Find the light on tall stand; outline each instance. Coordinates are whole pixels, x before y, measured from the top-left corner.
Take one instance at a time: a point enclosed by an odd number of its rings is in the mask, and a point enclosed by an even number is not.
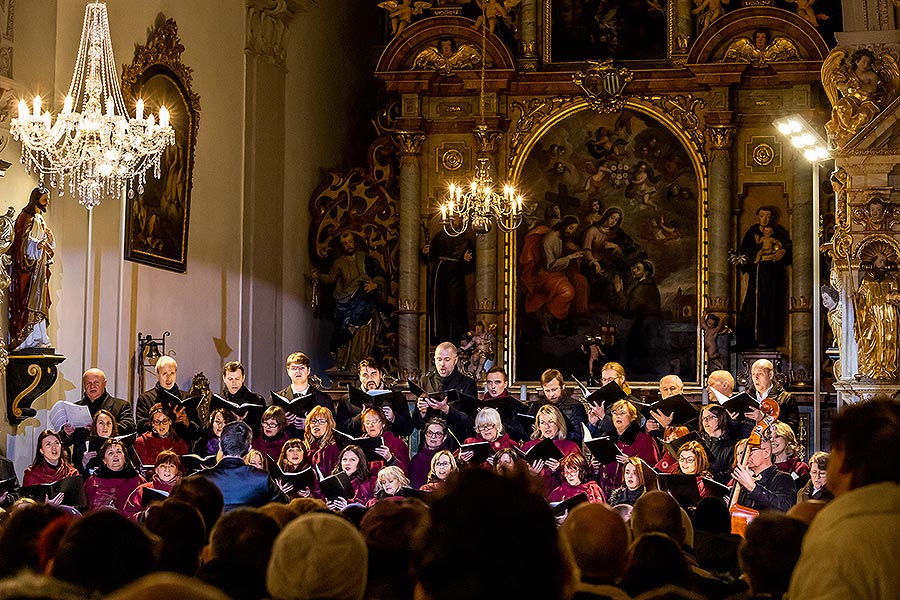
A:
[[[821,373],[822,352],[821,347],[821,303],[818,299],[818,292],[820,284],[820,238],[819,231],[820,209],[820,162],[830,158],[828,145],[818,132],[800,115],[789,115],[772,123],[812,165],[812,260],[813,352],[813,448],[816,452],[820,449]]]
[[[463,186],[451,182],[445,202],[440,205],[441,222],[446,233],[454,237],[461,235],[471,226],[475,234],[485,234],[491,231],[494,221],[501,231],[509,232],[521,225],[523,218],[523,198],[512,185],[502,185],[502,192],[495,190],[491,170],[491,161],[485,152],[477,158],[472,181]],[[487,18],[484,14],[482,18],[480,89],[479,89],[479,123],[475,128],[475,138],[482,139],[488,135],[488,130],[485,124],[485,77]]]

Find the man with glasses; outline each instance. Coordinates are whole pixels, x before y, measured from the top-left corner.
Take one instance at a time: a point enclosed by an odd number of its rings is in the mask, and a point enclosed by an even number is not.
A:
[[[785,512],[796,502],[796,489],[791,476],[777,469],[772,460],[771,443],[764,438],[760,444],[747,449],[746,467],[738,463],[732,473],[735,484],[741,487],[738,504],[757,510],[773,510]],[[744,449],[748,442],[744,440],[736,446],[736,456],[744,456]]]
[[[445,421],[436,418],[426,422],[421,434],[419,450],[410,460],[409,469],[410,486],[416,489],[427,483],[427,477],[430,470],[431,461],[437,452],[448,449],[447,442],[447,426]]]
[[[314,399],[315,405],[322,406],[330,410],[337,423],[345,423],[351,416],[342,410],[340,415],[336,414],[334,403],[330,395],[312,386],[309,379],[311,373],[309,357],[301,352],[293,352],[286,358],[286,371],[291,380],[290,385],[275,393],[289,400],[311,395]],[[290,437],[303,438],[305,423],[305,415],[301,416],[286,410],[287,427]]]

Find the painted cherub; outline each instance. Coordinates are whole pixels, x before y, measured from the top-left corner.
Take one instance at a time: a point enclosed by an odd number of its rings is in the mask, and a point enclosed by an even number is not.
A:
[[[479,16],[475,24],[475,29],[479,29],[486,23],[489,32],[494,33],[498,20],[510,21],[510,11],[520,4],[521,0],[476,0],[479,6],[482,10],[482,15]]]
[[[387,10],[391,23],[391,35],[395,36],[400,34],[411,24],[413,16],[417,15],[422,13],[424,9],[431,7],[431,3],[419,0],[387,0],[378,4],[379,7]]]
[[[692,12],[692,14],[698,15],[699,29],[702,32],[714,22],[725,14],[722,4],[729,4],[731,0],[694,0],[696,8]]]

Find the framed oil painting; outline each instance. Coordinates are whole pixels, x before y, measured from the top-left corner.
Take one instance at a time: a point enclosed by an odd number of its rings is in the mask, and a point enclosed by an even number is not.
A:
[[[126,211],[125,259],[176,272],[186,272],[192,178],[200,108],[199,96],[191,90],[191,69],[180,62],[180,56],[184,49],[177,37],[177,26],[173,18],[158,24],[147,45],[136,48],[134,61],[123,68],[123,89],[128,106],[133,106],[140,97],[145,101],[145,113],[158,115],[161,106],[165,106],[170,114],[170,122],[175,130],[175,144],[166,149],[162,158],[159,178],[149,172],[142,191],[136,190],[133,198],[128,199]]]
[[[587,60],[600,60],[611,58],[622,60],[664,60],[667,56],[668,35],[667,31],[668,3],[651,0],[546,0],[543,4],[542,28],[543,38],[543,58],[546,63],[582,63]]]
[[[553,367],[584,381],[600,381],[600,367],[609,360],[622,363],[631,382],[657,382],[664,374],[676,373],[686,382],[698,381],[699,308],[704,286],[701,265],[704,243],[702,210],[706,192],[697,173],[699,160],[661,120],[627,105],[620,113],[603,115],[587,109],[569,115],[549,125],[530,148],[519,169],[519,181],[531,204],[530,218],[512,235],[511,270],[515,275],[510,296],[513,372],[515,381],[536,381],[544,369]]]

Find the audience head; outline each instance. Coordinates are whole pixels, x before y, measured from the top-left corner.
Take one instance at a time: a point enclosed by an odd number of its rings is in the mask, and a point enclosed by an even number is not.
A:
[[[427,519],[428,510],[425,504],[417,500],[406,500],[398,502],[381,502],[369,509],[361,519],[359,528],[368,549],[369,597],[381,597],[412,598],[415,581],[412,568],[415,533]],[[381,587],[394,593],[373,594],[374,590]]]
[[[140,526],[114,511],[105,510],[90,513],[73,523],[61,540],[57,554],[53,562],[50,574],[56,578],[103,594],[107,594],[151,572],[155,562],[153,543]],[[102,560],[102,568],[97,564]]]
[[[623,366],[617,362],[609,362],[604,364],[601,370],[601,383],[605,385],[610,382],[615,381],[627,395],[631,393],[630,387],[626,381],[626,374]]]
[[[174,485],[170,493],[169,500],[180,500],[198,509],[203,519],[206,531],[210,532],[224,510],[224,497],[219,488],[206,477],[185,477]]]
[[[156,600],[160,598],[171,598],[181,600],[228,600],[229,598],[224,592],[195,578],[172,572],[157,572],[143,577],[108,596],[106,600]]]
[[[229,393],[236,394],[244,384],[245,378],[245,371],[243,365],[237,361],[230,361],[223,366],[223,382]]]
[[[242,458],[249,450],[252,439],[252,429],[245,423],[240,421],[236,421],[226,425],[223,429],[220,438],[220,443],[223,456],[228,457],[238,457]]]
[[[38,542],[41,532],[52,522],[65,514],[63,510],[58,507],[43,503],[34,503],[14,507],[0,530],[0,579],[14,575],[23,569],[29,569],[35,572],[40,572],[40,560],[38,546]]]
[[[208,550],[211,560],[224,560],[255,573],[264,573],[268,565],[273,543],[281,530],[275,520],[256,509],[246,508],[238,508],[223,515],[217,522],[210,535]]]
[[[794,567],[799,559],[802,541],[808,526],[801,521],[773,511],[768,511],[760,514],[747,526],[744,539],[739,548],[739,560],[742,571],[747,575],[752,593],[757,596],[770,594],[779,599],[787,590]]]
[[[692,522],[695,530],[716,534],[728,534],[731,530],[730,516],[727,505],[720,499],[711,497],[707,497],[700,500],[694,513]]]
[[[609,583],[617,581],[625,567],[629,541],[627,527],[619,515],[603,504],[582,503],[571,510],[559,530],[562,538],[568,547],[583,579],[598,580]]]
[[[416,555],[417,597],[432,600],[462,600],[488,598],[552,598],[567,597],[571,579],[571,571],[560,547],[554,518],[544,497],[531,491],[517,479],[499,477],[484,469],[469,469],[461,472],[447,487],[447,492],[434,500],[427,524],[419,531]],[[498,540],[514,551],[498,552],[496,544]]]
[[[873,400],[849,406],[836,416],[832,423],[831,432],[832,451],[828,461],[827,484],[832,493],[836,496],[860,487],[883,482],[900,483],[900,463],[895,456],[900,444],[900,404],[889,400]]]
[[[434,363],[438,375],[443,378],[447,377],[455,370],[458,359],[458,349],[453,343],[444,341],[436,346],[434,353]]]
[[[291,499],[288,505],[298,516],[311,512],[322,511],[327,511],[327,505],[324,500],[312,497],[299,497]]]
[[[284,528],[286,525],[299,516],[299,514],[287,505],[279,502],[271,502],[264,505],[257,510],[273,519],[277,523],[279,530]]]
[[[161,541],[158,561],[156,566],[157,570],[170,571],[192,576],[199,566],[200,554],[206,543],[207,533],[203,518],[197,509],[183,501],[166,499],[163,503],[153,505],[148,509],[145,524],[148,531],[156,535]]]
[[[649,491],[644,494],[636,501],[630,522],[635,538],[647,533],[662,533],[673,539],[679,546],[684,543],[686,534],[682,521],[681,510],[677,502],[672,496],[660,491]]]
[[[567,435],[567,430],[564,418],[562,414],[557,407],[552,404],[544,404],[538,410],[536,414],[534,428],[531,437],[533,439],[565,439]]]
[[[785,514],[790,517],[801,521],[809,525],[820,510],[826,506],[827,502],[820,500],[806,500],[793,505]]]
[[[323,513],[311,513],[299,517],[286,526],[275,540],[267,570],[267,588],[273,600],[300,600],[328,598],[334,600],[360,600],[363,596],[367,582],[368,552],[361,534],[346,520],[336,515]]]
[[[676,440],[684,436],[688,435],[690,431],[687,427],[683,426],[667,426],[663,431],[663,441],[668,442]]]
[[[176,386],[177,372],[177,362],[171,356],[163,355],[157,361],[155,366],[156,372],[160,386],[164,389],[169,390]]]
[[[661,533],[651,532],[639,536],[630,549],[625,570],[620,582],[620,587],[632,596],[637,596],[641,593],[668,585],[675,585],[686,588],[691,588],[691,572],[686,559],[677,542],[667,535]],[[635,513],[632,517],[632,524],[638,511],[635,505]]]

